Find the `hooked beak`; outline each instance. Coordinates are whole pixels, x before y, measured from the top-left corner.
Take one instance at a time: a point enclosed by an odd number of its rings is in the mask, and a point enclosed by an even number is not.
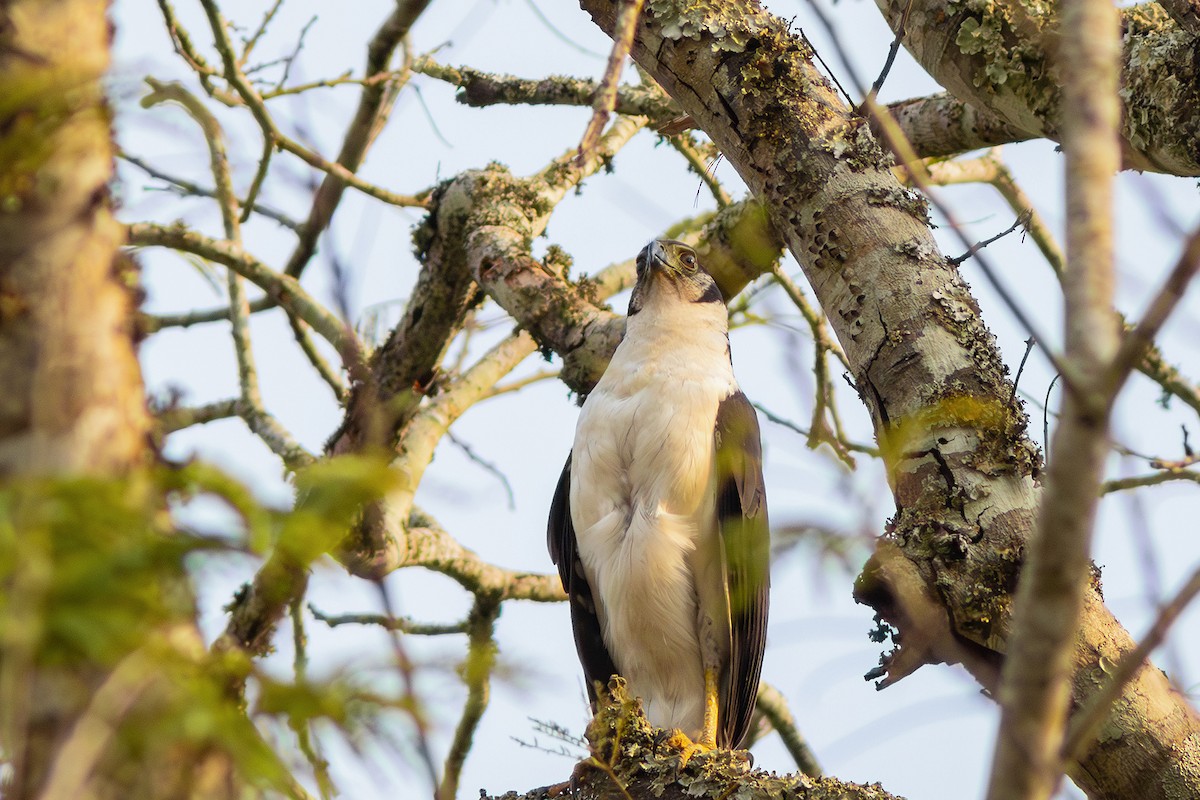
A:
[[[668,259],[666,251],[662,244],[657,240],[651,240],[644,249],[646,266],[658,272],[674,272]]]

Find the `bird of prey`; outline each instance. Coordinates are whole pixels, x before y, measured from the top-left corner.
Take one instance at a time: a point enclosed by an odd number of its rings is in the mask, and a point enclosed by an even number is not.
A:
[[[622,676],[642,703],[651,725],[670,730],[686,755],[716,747],[737,749],[748,731],[759,682],[767,622],[769,537],[758,424],[754,409],[736,384],[729,350],[727,309],[717,283],[699,264],[694,249],[676,240],[655,240],[637,256],[637,281],[630,301],[625,336],[602,377],[582,407],[571,454],[559,480],[548,520],[548,546],[569,599],[576,644],[592,701],[614,673]]]

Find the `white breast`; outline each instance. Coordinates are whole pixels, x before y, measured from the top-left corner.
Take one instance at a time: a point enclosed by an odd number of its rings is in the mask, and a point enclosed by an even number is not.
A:
[[[718,403],[737,389],[729,359],[724,306],[675,302],[662,308],[648,307],[630,319],[626,335],[604,375],[582,408],[573,448],[570,501],[579,555],[598,602],[598,613],[606,646],[634,694],[642,698],[651,724],[698,735],[703,723],[703,667],[713,659],[713,624],[728,626],[728,620],[707,621],[699,612],[693,576],[697,568],[720,580],[714,504],[713,432]],[[706,632],[703,652],[698,628],[703,624]]]

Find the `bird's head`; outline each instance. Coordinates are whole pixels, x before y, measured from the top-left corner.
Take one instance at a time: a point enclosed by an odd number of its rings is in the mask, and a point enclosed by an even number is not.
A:
[[[661,298],[668,302],[674,301],[723,304],[725,300],[720,289],[711,275],[700,265],[696,252],[692,247],[676,240],[656,239],[647,244],[636,258],[637,280],[629,305],[629,315],[637,314],[652,298]]]

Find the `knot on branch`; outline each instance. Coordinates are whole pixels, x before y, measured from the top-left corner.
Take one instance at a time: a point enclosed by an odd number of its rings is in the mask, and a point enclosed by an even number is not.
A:
[[[952,627],[950,617],[934,586],[928,582],[921,571],[893,541],[881,540],[854,584],[854,600],[875,609],[879,627],[872,637],[881,642],[889,636],[895,646],[892,651],[881,656],[880,666],[867,673],[865,679],[883,678],[876,685],[876,689],[884,689],[912,673],[925,664],[964,664],[989,691],[998,685],[1001,655],[958,635]]]

